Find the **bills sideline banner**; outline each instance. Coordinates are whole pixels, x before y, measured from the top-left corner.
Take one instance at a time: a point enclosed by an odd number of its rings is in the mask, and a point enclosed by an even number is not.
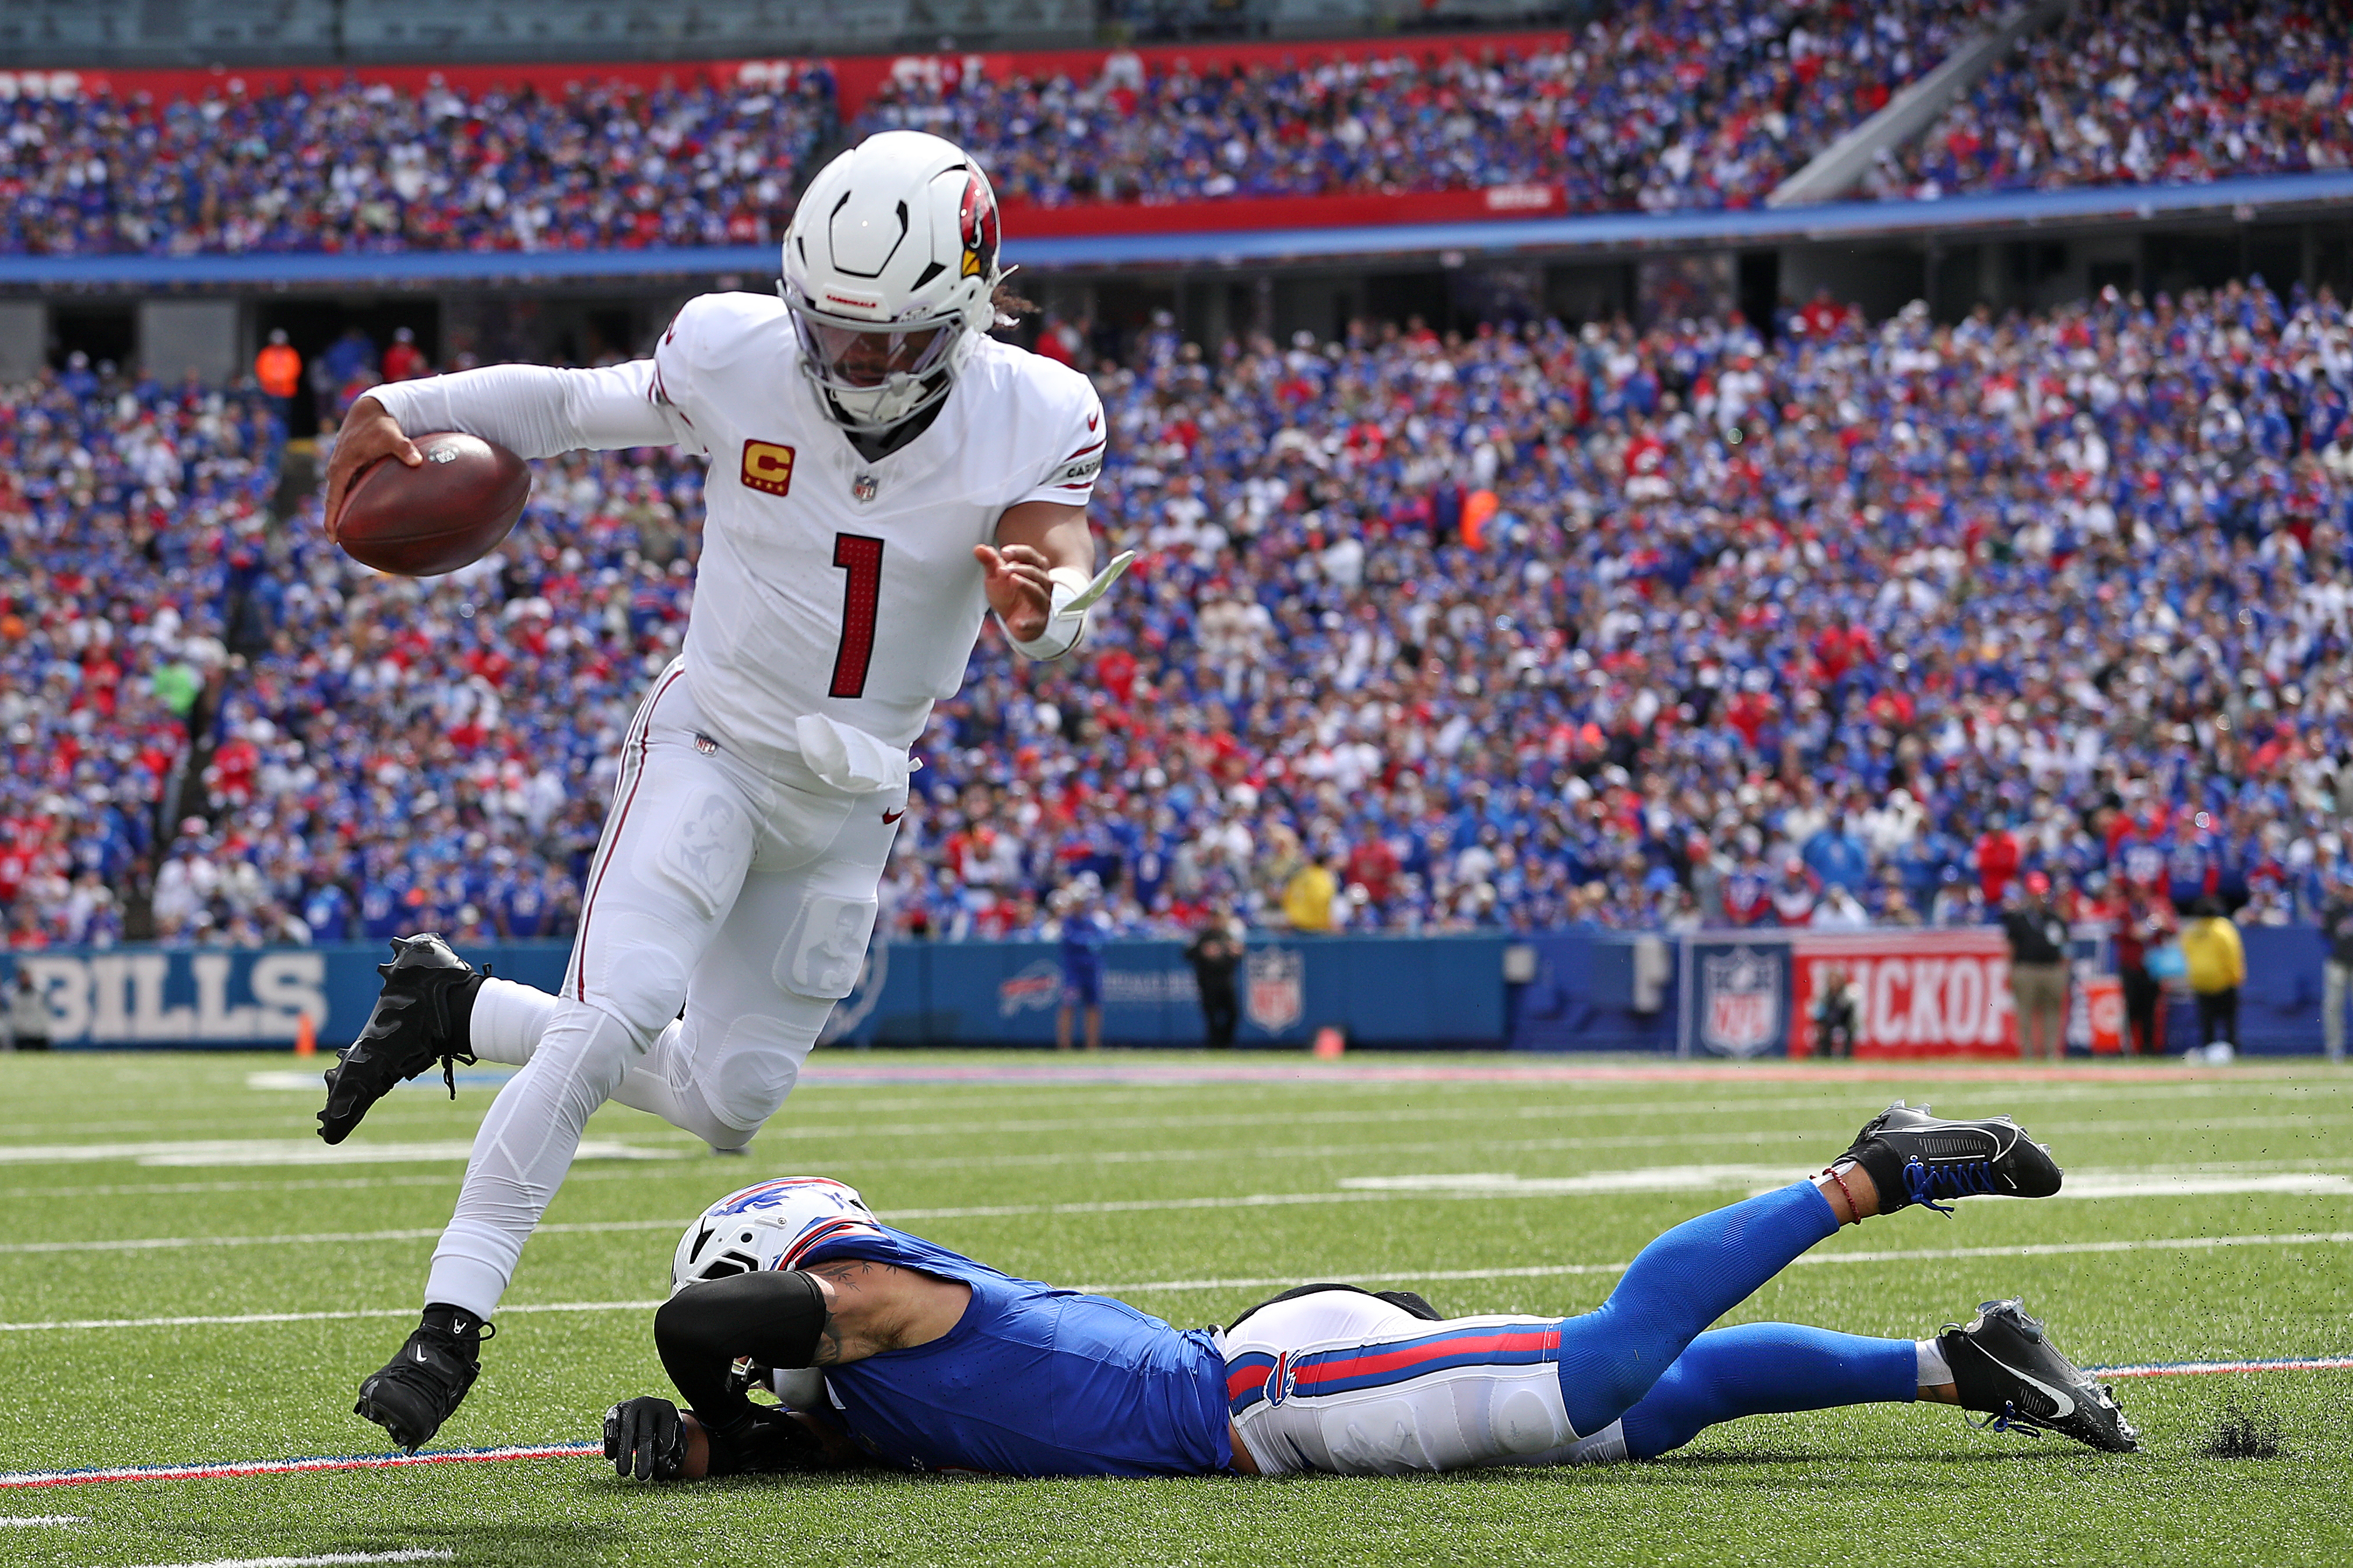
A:
[[[290,1046],[306,1016],[324,1049],[348,1044],[364,1024],[377,991],[383,943],[252,950],[163,948],[58,949],[0,953],[0,983],[13,989],[17,971],[30,975],[48,1004],[52,1042],[58,1047],[265,1048]],[[1507,1039],[1502,934],[1415,939],[1253,933],[1235,975],[1240,1044],[1304,1045],[1327,1026],[1359,1044],[1503,1047]],[[829,1020],[826,1042],[853,1045],[1050,1045],[1064,995],[1062,963],[1056,943],[1016,942],[886,942],[871,948],[857,985]],[[1102,948],[1097,977],[1106,1041],[1134,1045],[1199,1045],[1204,1032],[1198,984],[1178,942],[1114,941]],[[502,977],[555,990],[569,955],[564,942],[470,948],[465,956]]]

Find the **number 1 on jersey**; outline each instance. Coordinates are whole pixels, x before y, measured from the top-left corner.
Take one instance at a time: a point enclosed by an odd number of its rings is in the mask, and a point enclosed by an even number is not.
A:
[[[828,696],[853,699],[863,695],[874,645],[884,544],[883,539],[841,532],[836,538],[833,564],[846,573],[842,630]]]

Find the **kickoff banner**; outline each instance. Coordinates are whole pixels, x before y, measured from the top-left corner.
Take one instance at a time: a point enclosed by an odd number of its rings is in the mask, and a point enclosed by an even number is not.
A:
[[[1853,1054],[1858,1057],[2016,1056],[2017,1045],[2010,987],[2008,943],[1998,928],[1900,929],[1849,933],[1790,931],[1703,931],[1687,938],[1683,967],[1683,1009],[1681,1030],[1685,1053],[1738,1057],[1777,1054],[1800,1058],[1818,1055],[1824,1000],[1841,988],[1851,1003]]]
[[[1852,1003],[1853,1054],[1857,1057],[2016,1057],[2018,1045],[2009,980],[2010,958],[2007,940],[1998,928],[1797,935],[1790,943],[1791,1002],[1787,1053],[1795,1058],[1817,1054],[1818,1003],[1843,984]]]

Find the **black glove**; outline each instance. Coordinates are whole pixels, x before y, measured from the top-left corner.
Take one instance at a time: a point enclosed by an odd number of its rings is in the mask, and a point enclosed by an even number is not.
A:
[[[686,1457],[686,1437],[680,1413],[670,1401],[656,1396],[638,1396],[610,1407],[604,1417],[604,1455],[622,1479],[665,1481],[679,1478]]]
[[[753,1405],[749,1417],[731,1425],[725,1432],[711,1429],[709,1473],[713,1476],[749,1473],[784,1474],[836,1468],[823,1443],[814,1433],[782,1409],[765,1405]]]

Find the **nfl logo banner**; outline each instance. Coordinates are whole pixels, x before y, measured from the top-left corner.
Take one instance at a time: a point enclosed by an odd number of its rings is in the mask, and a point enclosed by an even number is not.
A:
[[[1297,948],[1268,947],[1250,950],[1246,956],[1243,1008],[1247,1022],[1271,1035],[1282,1036],[1297,1027],[1304,1015],[1304,956]]]
[[[1693,942],[1692,962],[1696,992],[1694,1030],[1700,1047],[1715,1055],[1746,1058],[1786,1048],[1790,974],[1788,950],[1780,945],[1701,939]]]

